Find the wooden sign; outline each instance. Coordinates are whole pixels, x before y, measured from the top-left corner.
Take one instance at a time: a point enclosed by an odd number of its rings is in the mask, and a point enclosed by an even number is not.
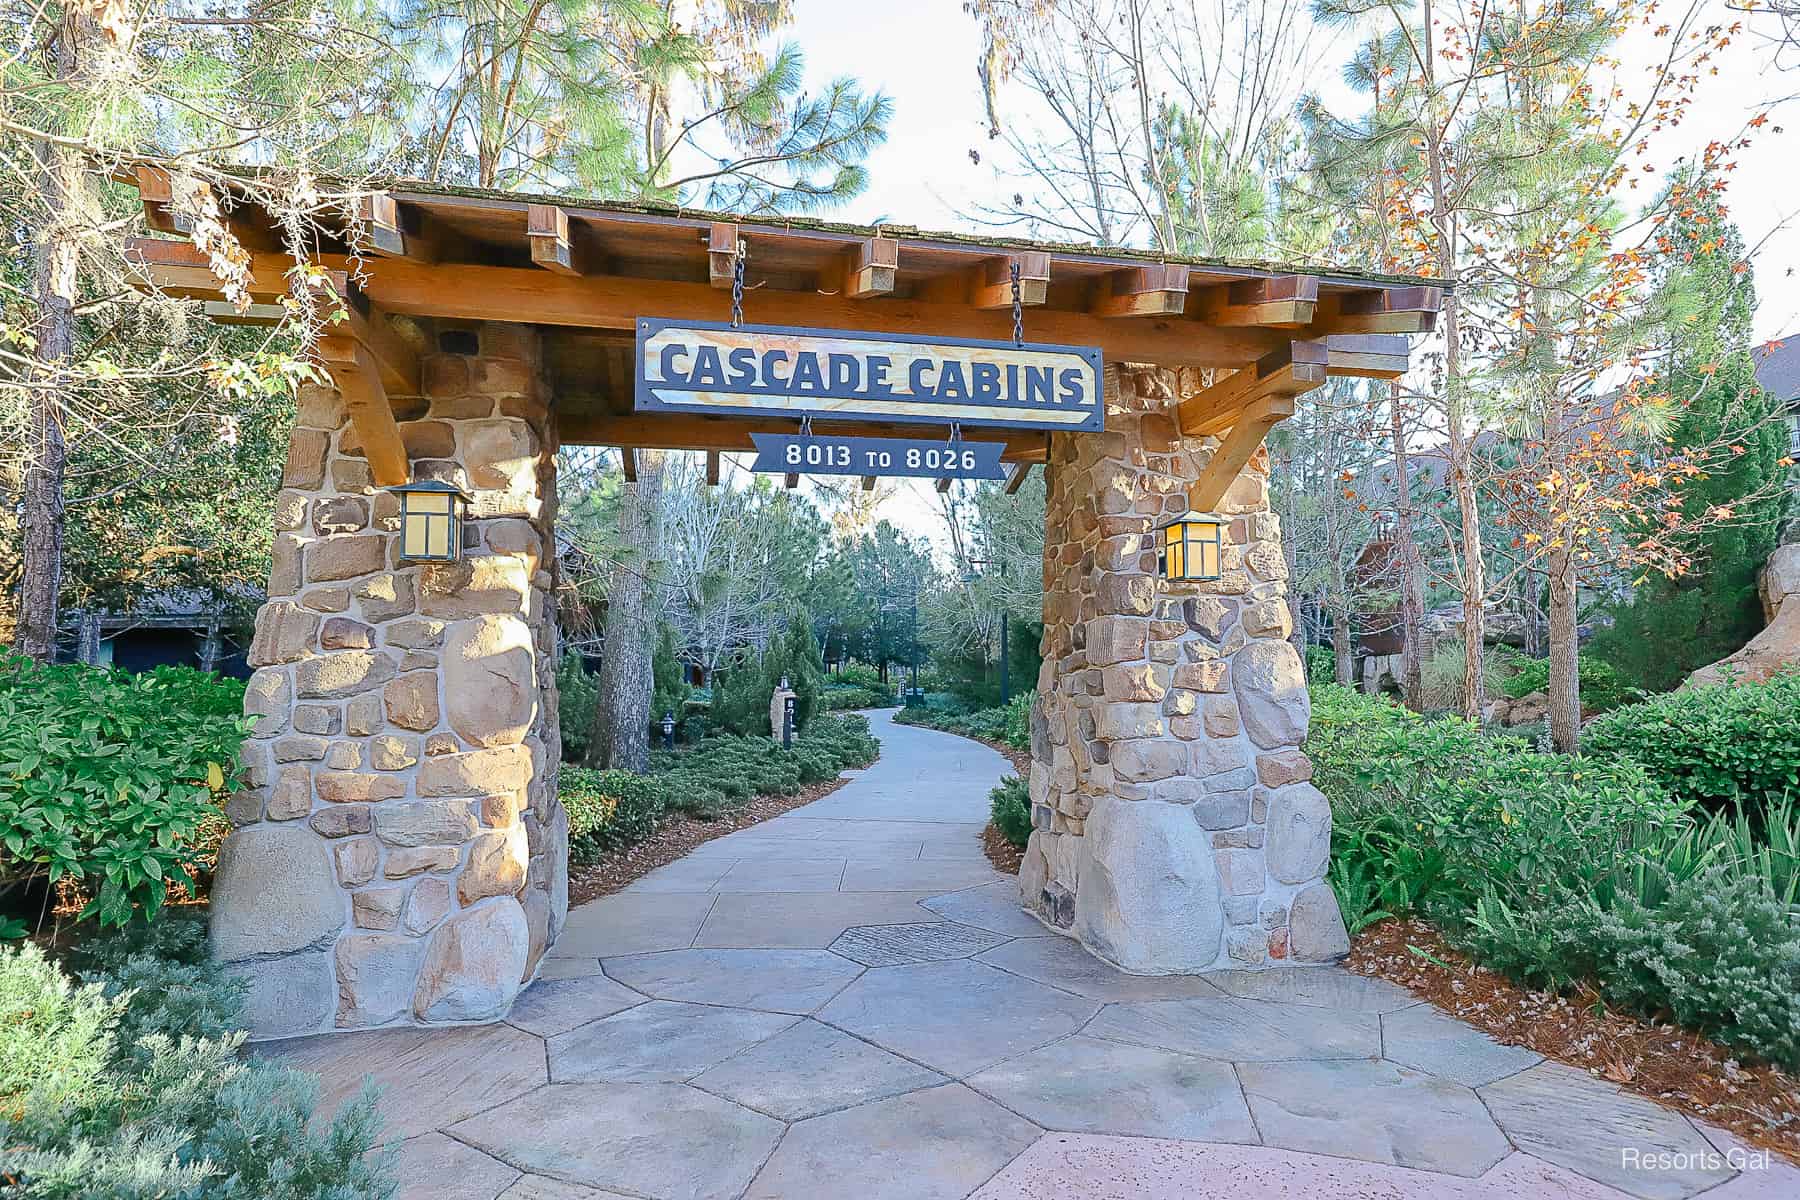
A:
[[[1104,421],[1101,387],[1102,355],[1097,348],[762,326],[747,326],[641,318],[637,323],[637,411],[966,425],[1041,430],[1100,430]]]
[[[750,435],[758,453],[752,470],[772,473],[968,479],[1001,479],[1006,476],[1000,460],[1004,445],[998,442],[980,442],[836,436],[825,434],[775,434],[754,432]]]

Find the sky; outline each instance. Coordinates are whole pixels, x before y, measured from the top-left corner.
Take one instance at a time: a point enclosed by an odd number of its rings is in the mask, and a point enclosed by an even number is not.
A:
[[[833,75],[852,74],[868,89],[880,89],[894,101],[888,140],[868,158],[869,189],[833,216],[862,223],[889,222],[930,230],[979,230],[969,214],[983,201],[1012,188],[996,174],[983,118],[976,66],[980,51],[979,28],[957,0],[795,0],[795,22],[782,35],[797,42],[806,55],[808,83],[815,88]],[[1795,159],[1800,150],[1800,102],[1778,107],[1755,144],[1743,154],[1730,186],[1729,203],[1752,253],[1760,300],[1755,330],[1759,340],[1800,333],[1800,187],[1795,187]],[[1752,26],[1717,60],[1716,75],[1703,81],[1687,120],[1656,149],[1655,158],[1666,163],[1712,139],[1735,136],[1755,113],[1800,90],[1800,55],[1778,70],[1772,45]],[[931,533],[942,526],[935,505],[916,486],[882,507],[881,515],[917,532]],[[1651,51],[1646,39],[1628,40],[1622,50],[1628,72]],[[1708,20],[1740,21],[1723,0],[1709,0],[1719,11]],[[1322,77],[1335,81],[1338,65],[1327,60]]]

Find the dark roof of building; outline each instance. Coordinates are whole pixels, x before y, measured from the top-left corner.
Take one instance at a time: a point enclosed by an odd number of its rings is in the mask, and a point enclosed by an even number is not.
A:
[[[1782,402],[1791,404],[1800,400],[1800,329],[1787,337],[1771,341],[1753,349],[1758,383]]]

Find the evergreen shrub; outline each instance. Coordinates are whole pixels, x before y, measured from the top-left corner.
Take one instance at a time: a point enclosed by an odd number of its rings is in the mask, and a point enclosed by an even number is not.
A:
[[[990,791],[991,819],[994,826],[1009,843],[1017,847],[1025,847],[1031,831],[1031,813],[1027,783],[1018,776],[1008,776]]]

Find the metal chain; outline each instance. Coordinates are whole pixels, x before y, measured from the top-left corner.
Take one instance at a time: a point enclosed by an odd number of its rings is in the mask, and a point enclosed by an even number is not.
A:
[[[1016,346],[1023,344],[1023,312],[1020,277],[1020,264],[1015,256],[1010,263],[1010,279],[1013,325],[1013,339]]]
[[[806,437],[810,437],[814,434],[811,415],[802,416],[799,427],[799,435]]]
[[[962,432],[960,422],[951,422],[947,445],[953,448],[956,444],[962,440]]]
[[[731,296],[731,327],[736,328],[741,326],[743,318],[743,304],[745,269],[747,250],[744,241],[739,240],[736,245],[734,254]]]

